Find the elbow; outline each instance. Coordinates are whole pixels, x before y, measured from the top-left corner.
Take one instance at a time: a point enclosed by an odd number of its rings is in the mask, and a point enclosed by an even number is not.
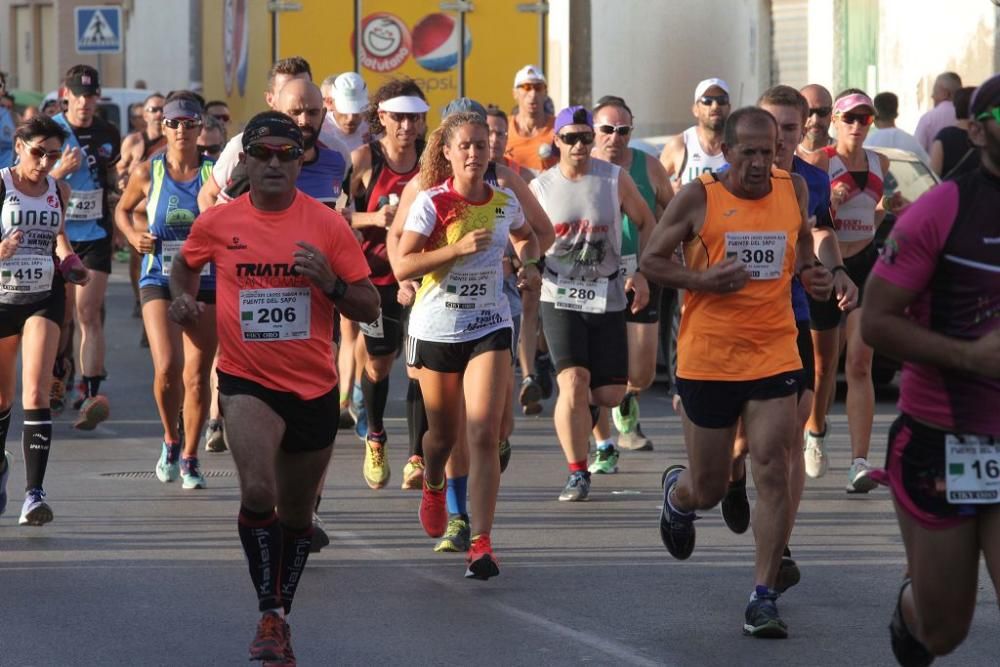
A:
[[[380,296],[378,291],[373,285],[369,285],[366,290],[367,294],[363,302],[360,315],[363,316],[357,321],[369,322],[373,322],[378,319],[380,313],[381,305]]]
[[[397,282],[401,282],[414,279],[416,277],[416,273],[409,267],[407,262],[402,261],[398,261],[392,264],[393,272]]]
[[[673,285],[669,279],[669,276],[663,271],[657,258],[648,254],[644,254],[640,257],[639,266],[639,271],[650,281],[663,287],[678,287],[677,285]]]

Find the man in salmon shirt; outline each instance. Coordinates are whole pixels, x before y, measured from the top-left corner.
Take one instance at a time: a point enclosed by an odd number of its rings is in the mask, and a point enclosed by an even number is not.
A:
[[[251,190],[226,206],[211,208],[200,215],[172,265],[170,317],[183,326],[195,323],[205,306],[195,301],[201,268],[210,261],[216,265],[220,408],[226,421],[226,438],[238,470],[241,492],[238,528],[262,616],[250,649],[250,660],[295,665],[286,618],[311,547],[313,506],[331,454],[339,416],[333,325],[335,308],[348,318],[369,322],[377,317],[380,297],[368,279],[369,267],[346,221],[339,214],[297,190],[295,184],[303,163],[303,131],[287,115],[271,111],[256,115],[243,130],[241,162],[246,168]]]
[[[673,465],[664,472],[664,502],[660,522],[661,538],[671,555],[686,560],[695,548],[695,511],[713,508],[726,494],[730,476],[730,451],[741,417],[747,434],[758,496],[752,522],[756,545],[755,587],[745,613],[744,634],[760,637],[787,638],[787,627],[777,612],[775,582],[791,526],[788,460],[795,450],[797,385],[802,363],[797,350],[797,330],[790,300],[793,273],[810,289],[815,274],[813,244],[807,216],[808,188],[802,177],[772,168],[777,142],[777,124],[771,113],[749,106],[732,113],[726,123],[722,148],[730,168],[722,174],[704,174],[676,195],[653,233],[649,249],[641,258],[640,269],[654,283],[687,291],[678,342],[677,388],[682,400],[688,467]],[[682,265],[671,261],[674,251],[682,245],[686,262]]]
[[[516,114],[512,116],[505,157],[536,173],[553,166],[559,161],[553,145],[554,139],[554,116],[546,111],[547,83],[544,75],[537,66],[527,65],[516,73],[513,93],[517,106]]]

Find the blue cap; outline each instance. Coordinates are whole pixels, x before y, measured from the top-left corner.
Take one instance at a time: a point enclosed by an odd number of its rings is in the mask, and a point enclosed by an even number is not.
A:
[[[177,98],[165,104],[163,111],[163,118],[171,120],[190,119],[200,119],[202,116],[202,108],[196,101],[185,98]]]
[[[454,113],[473,113],[479,115],[485,121],[487,114],[486,108],[480,103],[468,97],[461,97],[453,100],[446,105],[442,111],[442,119]]]
[[[555,120],[554,126],[554,130],[557,134],[563,127],[570,125],[581,124],[587,125],[593,129],[593,118],[591,112],[582,106],[570,106],[560,111]]]

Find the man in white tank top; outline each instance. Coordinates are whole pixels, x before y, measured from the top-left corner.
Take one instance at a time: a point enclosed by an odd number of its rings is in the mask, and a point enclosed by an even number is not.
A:
[[[660,160],[667,172],[675,191],[692,180],[697,180],[701,174],[716,171],[727,164],[722,152],[723,129],[731,109],[728,84],[720,78],[710,78],[702,81],[696,86],[692,111],[697,123],[680,134],[672,136],[668,139],[660,155]]]

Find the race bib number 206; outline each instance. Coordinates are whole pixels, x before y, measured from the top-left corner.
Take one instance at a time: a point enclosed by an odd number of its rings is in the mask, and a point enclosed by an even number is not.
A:
[[[267,289],[241,290],[239,296],[240,325],[244,341],[270,342],[285,340],[301,340],[309,338],[311,297],[309,288],[265,288]]]

